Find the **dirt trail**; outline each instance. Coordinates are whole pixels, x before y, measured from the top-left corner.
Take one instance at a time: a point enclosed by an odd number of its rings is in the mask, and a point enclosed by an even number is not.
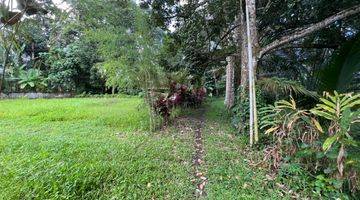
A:
[[[192,163],[192,176],[191,181],[194,186],[194,190],[193,194],[195,199],[201,198],[206,196],[205,187],[208,182],[208,180],[205,174],[206,170],[204,157],[206,153],[204,146],[204,136],[202,130],[205,124],[205,117],[204,115],[206,111],[205,108],[200,108],[195,110],[190,114],[184,116],[178,117],[175,121],[174,127],[182,134],[192,136],[191,143],[192,141],[194,147],[193,152],[191,163]]]
[[[198,198],[205,196],[206,196],[205,187],[208,181],[205,175],[203,164],[204,164],[204,156],[205,152],[203,142],[203,138],[202,129],[204,125],[204,115],[205,109],[199,109],[199,114],[193,116],[188,119],[191,120],[194,125],[194,132],[193,130],[194,138],[194,152],[193,159],[192,164],[193,162],[194,175],[195,177],[194,182],[196,187],[195,192],[195,197]]]

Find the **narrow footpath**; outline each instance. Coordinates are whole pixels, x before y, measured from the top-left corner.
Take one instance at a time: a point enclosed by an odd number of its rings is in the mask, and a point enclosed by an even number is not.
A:
[[[197,198],[205,197],[206,195],[205,187],[208,182],[208,180],[206,176],[205,175],[204,162],[205,164],[204,156],[205,152],[204,145],[202,128],[204,127],[204,117],[205,109],[201,109],[198,113],[200,114],[193,116],[188,119],[192,121],[194,129],[193,133],[194,135],[194,153],[192,162],[194,174],[195,196]]]

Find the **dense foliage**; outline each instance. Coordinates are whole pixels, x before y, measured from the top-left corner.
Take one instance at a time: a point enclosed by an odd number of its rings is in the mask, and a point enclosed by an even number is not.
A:
[[[294,192],[295,199],[302,196],[318,198],[352,198],[358,196],[360,191],[359,179],[360,105],[360,0],[239,0],[214,1],[152,0],[133,1],[129,0],[69,0],[60,2],[48,0],[16,0],[17,6],[12,1],[2,0],[0,4],[0,54],[0,93],[38,92],[47,93],[67,93],[84,97],[93,94],[128,94],[143,97],[145,104],[141,107],[148,110],[146,117],[140,119],[153,131],[176,120],[177,109],[196,108],[203,106],[206,98],[226,95],[225,102],[230,119],[226,118],[233,126],[236,137],[250,137],[250,152],[261,155],[270,180],[280,184],[282,189]],[[88,179],[97,187],[102,187],[100,181],[110,183],[118,177],[112,177],[114,168],[107,168],[109,177],[99,176],[105,180]],[[72,197],[82,198],[75,186],[68,191]],[[79,187],[95,187],[82,181]],[[255,145],[253,146],[253,129],[255,129]],[[106,118],[103,123],[114,124]],[[90,194],[89,198],[102,195]],[[120,187],[119,192],[123,193],[125,189]],[[93,174],[101,172],[97,168]],[[68,116],[62,116],[66,122]]]
[[[355,139],[359,133],[353,130],[360,125],[360,110],[356,109],[360,104],[359,95],[345,94],[339,94],[335,91],[333,95],[326,93],[324,98],[320,98],[320,103],[310,110],[298,108],[294,99],[277,101],[273,106],[263,107],[260,112],[264,115],[261,119],[261,127],[264,131],[265,135],[272,135],[271,144],[265,148],[265,159],[272,163],[270,165],[273,170],[278,170],[285,163],[305,163],[304,167],[308,170],[321,181],[328,179],[322,186],[317,185],[316,191],[319,196],[334,197],[332,196],[344,197],[336,190],[342,188],[346,190],[350,193],[358,190],[357,176],[360,158],[356,149],[359,142]]]

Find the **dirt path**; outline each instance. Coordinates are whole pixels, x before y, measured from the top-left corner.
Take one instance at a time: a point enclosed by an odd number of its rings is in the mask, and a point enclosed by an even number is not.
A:
[[[205,118],[204,113],[205,115],[206,109],[204,108],[198,108],[200,109],[193,110],[191,114],[179,117],[174,121],[176,121],[173,127],[177,129],[181,134],[187,135],[193,137],[190,139],[193,144],[193,153],[191,162],[192,166],[191,175],[192,173],[191,181],[194,186],[193,194],[195,199],[201,198],[206,196],[205,186],[207,185],[208,181],[206,174],[205,160],[204,159],[206,152],[206,148],[204,148],[204,135],[202,130],[205,124]]]
[[[205,170],[203,166],[204,162],[204,156],[205,152],[204,148],[203,139],[202,129],[204,125],[204,115],[205,109],[200,109],[198,114],[191,117],[189,119],[194,125],[194,132],[193,130],[194,138],[194,152],[192,164],[193,164],[194,174],[194,181],[193,181],[196,188],[195,189],[195,197],[198,198],[206,196],[205,187],[208,181],[206,177],[205,176]]]

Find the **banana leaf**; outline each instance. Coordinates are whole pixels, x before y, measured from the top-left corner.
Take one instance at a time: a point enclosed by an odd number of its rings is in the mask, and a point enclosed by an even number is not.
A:
[[[350,89],[351,84],[354,80],[356,73],[360,73],[360,34],[357,34],[354,38],[346,42],[336,51],[335,51],[333,56],[330,61],[326,66],[316,73],[319,85],[319,92],[327,91],[330,92],[335,90],[339,92],[346,92]]]

